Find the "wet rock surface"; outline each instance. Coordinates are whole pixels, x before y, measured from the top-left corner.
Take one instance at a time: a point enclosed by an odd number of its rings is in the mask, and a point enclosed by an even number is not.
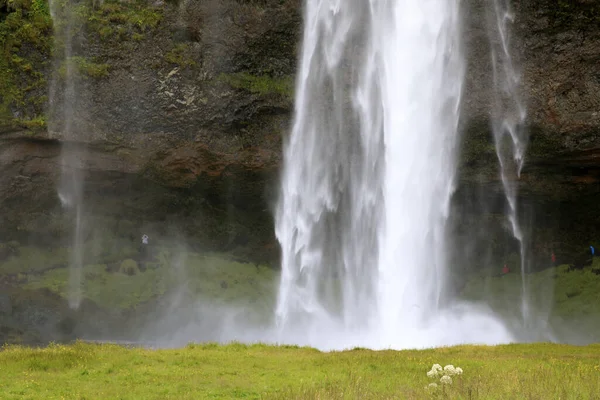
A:
[[[261,254],[273,247],[272,211],[281,159],[282,138],[289,132],[293,107],[293,83],[301,37],[302,13],[300,0],[248,2],[228,1],[148,3],[146,12],[159,16],[158,24],[139,33],[126,32],[107,37],[102,28],[118,29],[120,24],[111,22],[111,13],[128,11],[127,5],[86,12],[109,16],[106,27],[84,23],[75,47],[76,56],[107,66],[107,74],[75,75],[77,93],[73,124],[78,143],[63,142],[62,97],[57,97],[56,115],[48,115],[49,129],[25,130],[14,125],[1,134],[0,157],[3,173],[0,179],[0,204],[15,213],[2,213],[5,238],[43,237],[51,225],[46,221],[63,213],[55,189],[62,163],[60,155],[66,145],[82,153],[87,207],[92,215],[116,219],[127,215],[134,225],[154,224],[197,236],[199,243],[211,247],[253,247],[249,253]],[[530,142],[527,161],[522,178],[522,193],[532,197],[549,196],[557,202],[576,201],[575,195],[594,196],[600,174],[598,128],[600,121],[600,85],[595,66],[600,58],[600,32],[597,28],[598,10],[583,1],[557,6],[551,1],[532,0],[514,4],[514,56],[523,74],[523,96],[527,101]],[[465,185],[482,185],[498,192],[497,167],[489,160],[495,158],[489,127],[492,79],[486,1],[471,0],[464,16],[465,45],[469,60],[465,98],[464,139],[461,176]],[[53,80],[48,64],[44,72],[49,83]],[[235,220],[234,226],[224,227],[224,221]],[[267,258],[275,262],[277,256],[271,251]]]
[[[69,229],[56,190],[63,164],[61,150],[80,154],[84,176],[85,207],[87,217],[111,220],[124,217],[133,223],[128,235],[139,236],[144,228],[166,236],[177,232],[199,247],[221,250],[237,250],[253,260],[272,261],[277,256],[267,250],[273,241],[271,203],[280,159],[281,138],[289,126],[292,84],[300,26],[299,3],[294,1],[247,3],[233,1],[187,2],[147,5],[148,12],[160,15],[160,23],[135,40],[129,35],[106,39],[90,24],[84,26],[75,46],[76,55],[108,67],[108,75],[94,78],[81,74],[74,77],[77,96],[73,113],[73,133],[78,142],[66,142],[71,138],[62,138],[64,100],[59,93],[48,129],[24,130],[15,125],[2,131],[0,147],[2,170],[0,204],[14,212],[2,214],[2,238],[49,242],[59,237],[69,241]],[[109,23],[108,28],[117,29],[119,24]],[[114,7],[102,11],[109,16]],[[49,81],[55,79],[45,70]]]

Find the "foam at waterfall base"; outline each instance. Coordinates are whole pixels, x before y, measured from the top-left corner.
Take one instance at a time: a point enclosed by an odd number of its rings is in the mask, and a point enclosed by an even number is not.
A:
[[[499,317],[490,309],[480,305],[469,303],[457,303],[452,306],[422,320],[417,324],[402,326],[392,336],[380,330],[375,326],[352,329],[347,327],[340,319],[322,314],[308,322],[304,322],[297,324],[290,324],[287,330],[278,332],[277,343],[291,345],[308,346],[316,348],[322,351],[340,351],[358,347],[376,350],[393,350],[420,349],[467,344],[480,345],[493,345],[513,343],[517,340],[515,335]]]

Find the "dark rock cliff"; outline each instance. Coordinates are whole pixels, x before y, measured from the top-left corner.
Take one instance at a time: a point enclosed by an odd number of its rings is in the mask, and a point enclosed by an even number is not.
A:
[[[586,246],[600,241],[600,229],[596,222],[600,217],[600,208],[594,205],[600,189],[600,82],[598,78],[600,57],[600,7],[593,1],[528,0],[512,2],[514,23],[510,45],[521,76],[521,94],[527,106],[526,130],[529,136],[526,158],[519,185],[522,222],[531,241],[528,245],[540,264],[547,266],[552,249],[568,260],[584,250]],[[506,205],[499,195],[498,164],[490,132],[490,114],[492,98],[492,67],[489,52],[489,21],[486,17],[486,10],[493,2],[485,0],[472,0],[465,16],[465,41],[469,60],[465,98],[465,136],[461,166],[462,184],[457,194],[465,214],[471,214],[462,221],[467,241],[479,232],[508,231],[498,217]],[[507,261],[501,256],[510,244],[500,244],[496,255],[498,264]],[[492,217],[481,220],[481,212]]]
[[[77,35],[72,57],[76,67],[77,100],[72,114],[77,143],[63,137],[63,100],[58,89],[54,107],[48,107],[48,93],[53,81],[60,89],[63,77],[52,55],[52,24],[44,10],[45,0],[29,0],[11,8],[0,0],[0,36],[4,46],[0,66],[6,72],[0,83],[0,204],[2,208],[0,239],[49,241],[68,236],[69,224],[64,222],[56,189],[61,163],[61,145],[84,153],[86,209],[92,221],[90,231],[100,230],[127,240],[136,240],[142,230],[165,236],[177,232],[202,248],[228,250],[258,261],[275,261],[271,205],[276,193],[278,171],[281,161],[281,139],[289,129],[293,108],[293,86],[301,35],[302,15],[301,0],[121,1],[72,1],[79,19],[75,24]],[[514,53],[523,74],[523,96],[527,99],[530,142],[521,188],[525,203],[536,209],[536,222],[552,233],[539,239],[551,243],[560,229],[578,232],[572,243],[591,241],[598,229],[584,220],[598,217],[600,208],[592,205],[600,177],[600,69],[600,8],[591,1],[532,0],[515,2]],[[497,166],[489,129],[491,67],[485,13],[489,0],[471,0],[465,16],[465,41],[469,57],[465,98],[465,135],[461,167],[462,184],[456,196],[468,205],[482,191],[498,194]],[[496,198],[489,201],[497,208],[503,203]]]
[[[32,24],[33,35],[49,34],[50,25],[35,13],[31,4],[15,9],[3,7],[3,21],[19,20],[4,27],[6,35],[20,40],[5,47],[5,57],[21,57],[28,66],[24,69],[10,60],[5,62],[11,72],[10,91],[24,93],[17,99],[0,92],[3,106],[0,150],[3,172],[0,179],[0,204],[11,213],[2,213],[1,235],[6,239],[25,240],[69,236],[56,192],[61,166],[61,143],[84,158],[86,208],[95,230],[99,229],[137,240],[143,230],[155,236],[169,236],[176,232],[188,238],[191,245],[236,252],[255,261],[273,261],[274,251],[270,202],[280,160],[281,136],[289,129],[293,92],[293,78],[301,20],[299,1],[230,1],[132,2],[73,2],[76,36],[71,57],[75,65],[76,98],[73,105],[72,139],[63,137],[65,104],[60,37],[55,44],[56,61],[52,63],[52,37],[34,48],[19,37],[26,36],[16,22]],[[31,92],[26,89],[30,69],[43,78],[42,91]],[[54,84],[57,88],[53,108],[47,103],[47,92]],[[128,228],[119,228],[123,220],[129,220]],[[53,77],[53,64],[58,72]]]

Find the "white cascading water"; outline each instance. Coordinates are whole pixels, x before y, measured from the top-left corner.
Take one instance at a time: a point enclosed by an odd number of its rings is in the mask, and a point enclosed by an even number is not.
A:
[[[525,128],[527,110],[519,93],[521,78],[511,56],[510,27],[514,20],[508,0],[494,0],[489,16],[489,26],[494,85],[494,99],[492,117],[492,129],[494,136],[496,152],[499,162],[501,179],[507,203],[507,215],[514,238],[520,243],[520,270],[522,282],[521,311],[523,320],[526,322],[531,318],[526,278],[527,260],[527,252],[526,239],[519,221],[518,210],[518,181],[524,164],[528,138]]]
[[[499,343],[513,340],[508,331],[492,314],[465,304],[459,305],[444,296],[449,270],[446,261],[445,225],[455,178],[461,91],[463,86],[464,58],[461,50],[459,0],[453,0],[307,0],[302,58],[297,83],[295,122],[285,150],[281,192],[276,217],[276,234],[282,248],[282,271],[276,315],[279,341],[309,345],[324,349],[337,349],[358,346],[377,348],[427,347],[460,343]]]
[[[58,196],[64,208],[71,212],[74,223],[72,237],[72,245],[70,251],[69,270],[68,299],[70,307],[74,309],[78,308],[82,299],[82,275],[81,270],[83,262],[82,222],[83,216],[83,176],[82,176],[84,152],[72,143],[76,140],[73,127],[74,109],[76,98],[76,90],[74,78],[74,65],[72,61],[73,45],[73,11],[68,4],[62,4],[57,0],[50,0],[49,2],[56,40],[61,40],[65,50],[62,56],[55,55],[55,70],[59,71],[64,65],[63,85],[59,85],[60,79],[55,78],[52,83],[50,93],[51,114],[56,120],[52,121],[51,131],[62,130],[60,136],[63,142],[61,152],[61,178],[57,188]],[[60,114],[56,116],[56,110],[61,110]]]

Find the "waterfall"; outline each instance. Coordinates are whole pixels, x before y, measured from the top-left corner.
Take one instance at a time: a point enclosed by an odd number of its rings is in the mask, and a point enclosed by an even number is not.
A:
[[[300,68],[297,79],[295,119],[291,134],[285,144],[280,198],[276,213],[276,234],[282,249],[282,270],[276,316],[279,341],[310,345],[326,349],[365,346],[375,348],[407,348],[470,342],[498,343],[511,340],[510,334],[492,314],[465,304],[458,304],[445,295],[450,268],[447,264],[445,226],[455,179],[459,116],[465,63],[461,47],[459,0],[370,0],[306,0],[305,27]]]
[[[76,309],[81,304],[81,294],[83,254],[82,232],[83,216],[83,178],[82,173],[85,156],[83,151],[76,145],[77,137],[77,131],[74,127],[75,112],[74,108],[77,101],[77,91],[75,77],[76,72],[73,58],[74,18],[72,6],[56,0],[49,1],[55,36],[54,75],[50,90],[50,131],[62,139],[61,158],[61,177],[57,189],[57,193],[63,206],[69,213],[74,225],[73,229],[69,265],[69,271],[68,298],[70,307]]]
[[[523,320],[527,323],[530,317],[529,297],[527,288],[526,273],[528,260],[527,247],[527,241],[519,221],[518,210],[518,181],[524,164],[528,138],[527,132],[524,128],[526,116],[526,107],[519,93],[521,77],[513,61],[511,54],[510,27],[514,19],[508,0],[493,0],[493,7],[489,8],[489,27],[494,85],[494,99],[492,113],[492,130],[494,137],[496,152],[500,167],[500,175],[507,204],[507,215],[514,238],[520,243],[520,270],[522,283],[521,310]]]

